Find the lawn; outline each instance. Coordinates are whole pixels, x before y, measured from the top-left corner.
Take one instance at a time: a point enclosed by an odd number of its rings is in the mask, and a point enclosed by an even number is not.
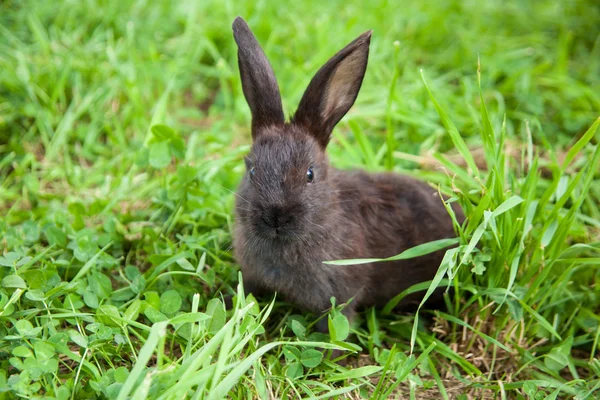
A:
[[[373,0],[369,5],[338,0],[290,2],[273,5],[258,1],[119,1],[115,0],[55,1],[4,0],[0,5],[0,399],[19,398],[195,398],[422,398],[583,399],[600,397],[600,143],[600,10],[594,0],[396,2]],[[250,148],[250,113],[242,92],[231,25],[238,14],[247,20],[271,61],[281,89],[286,117],[293,113],[311,77],[328,58],[362,32],[374,29],[367,73],[355,105],[337,127],[328,151],[332,165],[343,169],[390,170],[424,179],[462,205],[468,220],[456,229],[461,245],[447,253],[432,286],[452,288],[442,309],[399,314],[375,309],[363,311],[351,326],[336,307],[329,314],[330,336],[314,332],[317,318],[282,301],[244,297],[231,247],[235,189],[245,171],[243,158]],[[343,362],[332,362],[327,356],[332,348],[345,349]],[[234,310],[226,310],[222,298],[236,294]]]

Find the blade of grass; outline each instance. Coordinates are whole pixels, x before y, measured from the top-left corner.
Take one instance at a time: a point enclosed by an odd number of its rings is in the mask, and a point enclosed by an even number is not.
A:
[[[378,262],[392,261],[409,259],[418,257],[432,253],[446,248],[458,243],[458,238],[453,238],[451,239],[442,239],[429,242],[412,247],[395,256],[387,258],[358,259],[344,260],[323,261],[324,264],[335,265],[354,265]]]
[[[422,80],[431,100],[433,103],[443,124],[451,138],[455,146],[467,164],[472,174],[479,176],[479,171],[475,162],[466,144],[462,138],[456,127],[447,114],[437,101],[430,89],[425,78],[424,72],[421,68],[420,73]]]

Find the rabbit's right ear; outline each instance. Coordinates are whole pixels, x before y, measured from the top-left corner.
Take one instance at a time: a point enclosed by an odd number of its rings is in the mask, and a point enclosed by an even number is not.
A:
[[[255,138],[258,129],[271,125],[279,125],[284,123],[284,117],[279,89],[273,70],[262,49],[247,24],[240,16],[233,21],[233,34],[238,47],[238,60],[243,92],[252,114],[252,137]]]

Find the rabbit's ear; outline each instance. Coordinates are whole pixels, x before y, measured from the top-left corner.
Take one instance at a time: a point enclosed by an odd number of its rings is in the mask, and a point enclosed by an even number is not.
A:
[[[304,94],[297,111],[293,118],[293,123],[303,126],[316,138],[324,149],[327,145],[334,127],[348,111],[354,103],[360,89],[367,66],[371,31],[367,31],[345,47],[329,60],[316,74],[311,81]]]
[[[242,84],[243,92],[252,114],[252,136],[255,137],[258,128],[284,123],[284,117],[279,89],[273,70],[262,49],[247,24],[240,16],[233,21],[233,34],[238,47],[238,61]]]

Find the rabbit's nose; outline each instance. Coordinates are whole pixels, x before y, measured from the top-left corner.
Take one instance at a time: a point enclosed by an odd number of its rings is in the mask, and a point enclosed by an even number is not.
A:
[[[279,208],[272,208],[265,211],[261,216],[264,223],[270,227],[275,229],[280,228],[284,226],[289,222],[291,218],[289,215]]]

